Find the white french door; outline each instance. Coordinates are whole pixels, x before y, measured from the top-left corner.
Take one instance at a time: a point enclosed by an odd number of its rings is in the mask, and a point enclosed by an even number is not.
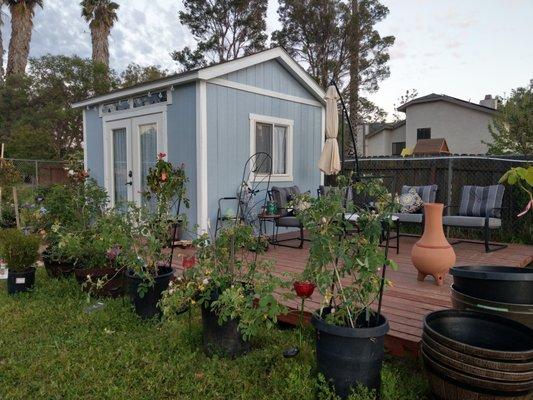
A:
[[[109,195],[112,206],[122,207],[128,202],[134,202],[139,205],[146,204],[142,194],[147,188],[146,177],[150,168],[154,166],[159,152],[166,152],[166,134],[165,119],[162,112],[153,114],[105,122],[104,162],[105,178],[105,185]]]

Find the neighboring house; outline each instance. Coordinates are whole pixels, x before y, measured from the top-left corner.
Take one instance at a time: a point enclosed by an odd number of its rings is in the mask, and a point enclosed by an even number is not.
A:
[[[160,152],[168,153],[168,160],[177,165],[184,163],[190,182],[187,193],[192,202],[188,217],[190,226],[199,225],[200,230],[206,230],[216,217],[218,198],[235,195],[241,182],[244,164],[251,154],[261,151],[269,153],[273,159],[272,184],[281,186],[298,185],[302,191],[308,190],[315,191],[322,178],[317,166],[323,143],[325,110],[323,100],[324,92],[306,72],[281,48],[275,48],[231,61],[183,73],[80,101],[72,106],[83,108],[85,167],[98,182],[107,189],[112,205],[124,201],[142,202],[140,193],[146,186],[144,178]]]
[[[489,94],[479,104],[473,103],[445,95],[430,94],[410,101],[398,107],[398,111],[404,112],[406,116],[405,120],[392,124],[385,124],[377,129],[369,129],[366,139],[366,156],[384,156],[401,154],[401,146],[413,149],[418,139],[433,139],[442,138],[446,140],[451,153],[468,154],[485,154],[488,146],[482,142],[490,142],[492,138],[488,126],[496,109],[496,101]]]

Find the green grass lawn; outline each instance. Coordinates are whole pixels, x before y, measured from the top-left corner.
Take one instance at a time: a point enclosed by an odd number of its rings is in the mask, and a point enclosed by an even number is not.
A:
[[[201,339],[201,324],[198,310],[193,314],[192,333],[188,332],[187,313],[174,320],[162,323],[141,321],[134,314],[127,299],[105,300],[105,307],[92,313],[83,312],[89,303],[74,279],[58,281],[48,278],[42,269],[37,272],[36,289],[32,292],[8,297],[4,280],[0,285],[0,399],[12,400],[59,399],[255,399],[333,399],[323,385],[318,385],[315,371],[312,332],[307,332],[306,346],[297,358],[286,360],[281,355],[283,348],[298,341],[296,331],[277,330],[254,339],[251,353],[236,360],[206,357],[200,349]],[[384,368],[384,399],[424,399],[427,395],[427,385],[417,363],[388,359]],[[355,399],[367,399],[362,394]]]

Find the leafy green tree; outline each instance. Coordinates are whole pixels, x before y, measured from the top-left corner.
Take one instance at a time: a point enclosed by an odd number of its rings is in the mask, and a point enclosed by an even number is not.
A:
[[[158,79],[163,78],[168,75],[168,71],[160,68],[159,66],[142,66],[136,63],[130,63],[126,68],[120,75],[120,86],[124,88],[146,82],[152,81]]]
[[[373,93],[379,89],[379,82],[390,76],[390,70],[387,64],[390,58],[389,51],[395,40],[394,36],[388,36],[382,37],[375,28],[376,24],[381,21],[388,15],[389,9],[378,0],[351,0],[351,12],[348,33],[349,71],[350,80],[348,85],[349,91],[349,97],[350,119],[353,126],[359,126],[363,121],[362,105],[363,97],[360,92]],[[364,135],[362,146],[364,156],[365,142]]]
[[[8,61],[6,74],[10,75],[17,74],[24,74],[28,60],[35,8],[37,6],[43,7],[43,0],[6,0],[6,4],[9,6],[11,15],[11,34],[9,46]]]
[[[70,108],[73,101],[94,95],[94,70],[92,61],[75,56],[71,57],[46,55],[40,58],[30,59],[28,75],[8,76],[4,82],[0,82],[0,139],[7,143],[6,155],[22,158],[60,159],[79,148],[83,139],[82,122],[82,111]],[[111,74],[111,83],[116,84],[117,77]]]
[[[185,46],[182,50],[173,52],[172,56],[185,70],[208,65],[229,60],[264,49],[267,37],[265,33],[266,27],[265,19],[269,0],[184,0],[183,4],[185,9],[179,13],[179,19],[182,24],[187,26],[198,43],[195,50]]]
[[[522,154],[529,155],[533,154],[533,81],[532,79],[527,87],[522,87],[512,90],[510,97],[504,101],[502,105],[498,109],[489,125],[489,130],[493,139],[493,143],[486,143],[489,147],[488,152],[492,154]]]
[[[286,49],[293,58],[307,66],[307,72],[324,88],[328,85],[331,79],[335,79],[339,85],[348,73],[347,24],[348,8],[346,4],[340,0],[281,0],[278,10],[278,15],[282,28],[272,33],[272,44],[281,46]]]

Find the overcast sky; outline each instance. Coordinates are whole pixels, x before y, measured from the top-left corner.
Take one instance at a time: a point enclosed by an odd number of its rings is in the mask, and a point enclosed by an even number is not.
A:
[[[397,39],[391,53],[391,76],[381,84],[379,92],[371,95],[371,99],[392,114],[397,98],[408,89],[417,88],[419,95],[441,93],[477,102],[487,94],[506,94],[514,87],[526,85],[533,76],[533,0],[382,0],[391,9],[388,18],[377,26],[382,35],[393,34]],[[172,71],[178,69],[168,53],[187,45],[194,45],[194,40],[185,28],[178,23],[178,11],[183,7],[179,0],[116,0],[120,5],[118,21],[112,31],[110,40],[111,66],[119,72],[132,61],[143,65],[157,64]],[[89,26],[80,18],[79,0],[44,0],[44,9],[36,9],[35,27],[31,44],[31,56],[39,56],[47,53],[58,54],[76,54],[89,58],[91,53]],[[268,23],[269,33],[279,27],[277,16],[277,0],[269,0]],[[4,6],[4,46],[7,50],[10,28],[8,12]]]

